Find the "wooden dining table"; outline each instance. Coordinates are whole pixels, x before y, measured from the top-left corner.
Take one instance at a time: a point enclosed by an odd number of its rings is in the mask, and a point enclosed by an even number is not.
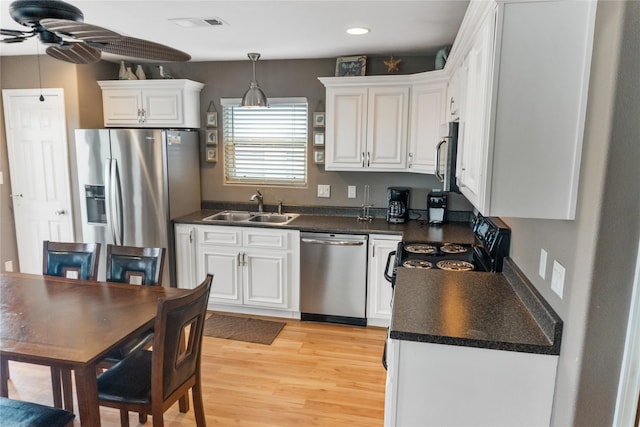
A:
[[[100,426],[100,417],[96,376],[96,364],[112,350],[154,325],[158,298],[180,294],[186,290],[159,286],[139,286],[104,282],[86,281],[18,273],[0,273],[0,366],[6,367],[9,360],[45,365],[60,369],[70,369],[74,371],[81,426]],[[8,387],[5,380],[0,385],[0,395],[7,397]]]

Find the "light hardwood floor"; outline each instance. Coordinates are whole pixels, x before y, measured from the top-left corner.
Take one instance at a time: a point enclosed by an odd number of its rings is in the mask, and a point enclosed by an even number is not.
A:
[[[380,328],[366,328],[298,321],[286,319],[286,326],[270,346],[208,337],[203,338],[202,370],[204,401],[207,425],[265,427],[310,426],[335,427],[363,427],[383,425],[385,371],[380,362],[387,330]],[[49,371],[47,367],[10,362],[11,379],[9,385],[9,397],[52,405]],[[165,427],[194,426],[193,409],[186,414],[179,413],[176,404],[165,413]],[[101,407],[102,426],[119,426],[119,420],[117,411]],[[138,425],[137,414],[130,414],[131,426]],[[146,424],[151,427],[151,416]]]

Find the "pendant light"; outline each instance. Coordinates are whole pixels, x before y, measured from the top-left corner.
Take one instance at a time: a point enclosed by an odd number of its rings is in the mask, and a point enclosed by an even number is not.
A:
[[[256,79],[256,63],[260,56],[260,53],[248,53],[248,56],[252,62],[253,68],[253,80],[251,81],[250,88],[247,90],[242,99],[242,107],[247,108],[268,108],[267,97],[261,89]]]

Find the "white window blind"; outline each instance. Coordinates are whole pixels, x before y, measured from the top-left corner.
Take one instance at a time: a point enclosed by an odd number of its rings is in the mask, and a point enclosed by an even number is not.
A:
[[[269,98],[269,109],[240,108],[241,99],[221,99],[222,108],[225,182],[279,185],[306,185],[307,174],[306,161],[308,134],[308,106],[306,98]]]

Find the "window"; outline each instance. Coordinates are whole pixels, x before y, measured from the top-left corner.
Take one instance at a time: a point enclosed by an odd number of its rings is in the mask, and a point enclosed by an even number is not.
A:
[[[264,109],[240,108],[240,99],[221,99],[222,106],[225,183],[263,184],[276,185],[306,185],[307,175],[306,163],[308,132],[308,106],[306,98],[269,98],[270,108]]]

